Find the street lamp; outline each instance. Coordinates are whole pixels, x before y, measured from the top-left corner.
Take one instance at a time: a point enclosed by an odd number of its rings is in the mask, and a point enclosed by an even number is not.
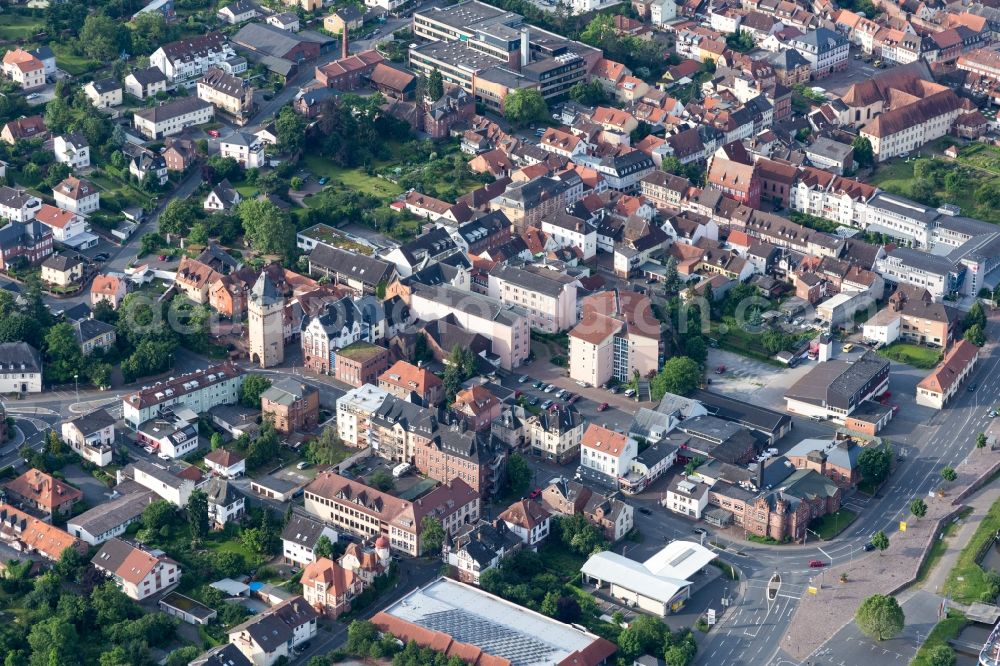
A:
[[[79,402],[79,396],[78,377],[78,373],[74,373],[74,378],[76,390],[76,400],[78,404]]]

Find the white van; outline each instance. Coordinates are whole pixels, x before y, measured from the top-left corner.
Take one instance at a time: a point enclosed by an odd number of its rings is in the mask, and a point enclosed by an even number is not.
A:
[[[402,477],[410,471],[411,467],[410,463],[401,463],[392,469],[392,476],[397,479]]]

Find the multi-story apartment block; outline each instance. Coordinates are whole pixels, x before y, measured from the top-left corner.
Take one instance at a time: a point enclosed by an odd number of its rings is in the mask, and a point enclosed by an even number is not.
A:
[[[661,171],[653,171],[640,181],[641,194],[661,208],[672,208],[677,210],[681,209],[681,199],[686,195],[691,183],[685,178]]]
[[[515,232],[520,233],[530,226],[538,227],[544,219],[565,209],[583,197],[583,182],[575,171],[565,173],[556,178],[541,176],[525,182],[510,183],[502,194],[491,200],[490,205],[491,211],[501,211],[513,224]]]
[[[581,301],[581,321],[570,333],[570,377],[575,381],[581,381],[598,387],[613,377],[621,381],[629,381],[637,371],[643,377],[657,369],[661,353],[660,324],[653,314],[649,298],[635,292],[613,290],[591,295]]]
[[[297,648],[316,635],[318,612],[302,597],[296,595],[236,626],[229,630],[229,644],[237,649],[239,654],[253,666],[273,666],[280,660],[287,660],[295,657]],[[229,654],[218,658],[210,664],[238,664]]]
[[[576,305],[578,280],[561,272],[543,267],[527,266],[521,268],[506,264],[498,264],[489,273],[488,295],[506,305],[510,304],[519,306],[528,311],[531,328],[548,333],[557,333],[571,328],[577,321]]]
[[[253,109],[253,88],[246,79],[231,75],[221,68],[211,66],[197,84],[197,98],[210,103],[241,125],[246,122]]]
[[[113,580],[120,589],[129,597],[137,601],[141,601],[173,586],[179,582],[181,574],[179,564],[163,554],[157,555],[120,539],[114,538],[105,542],[91,562],[100,571]]]
[[[158,140],[181,132],[186,128],[210,122],[214,116],[214,106],[210,103],[198,98],[186,97],[154,107],[137,111],[134,115],[134,124],[137,130],[150,140]]]
[[[420,473],[441,482],[446,482],[456,478],[466,483],[483,497],[490,497],[498,493],[502,486],[507,457],[506,448],[493,443],[488,433],[478,433],[459,425],[439,428],[435,437],[414,447],[414,465]]]
[[[141,389],[125,396],[122,400],[122,415],[127,425],[135,429],[145,422],[155,417],[164,409],[178,405],[189,408],[196,413],[206,412],[213,406],[221,404],[235,404],[239,398],[239,390],[245,378],[244,371],[231,363],[226,362],[172,378]]]
[[[585,261],[593,258],[597,251],[597,229],[592,223],[562,211],[557,211],[541,220],[541,230],[561,247],[573,248],[579,251]]]
[[[527,360],[530,350],[530,317],[528,311],[519,306],[502,303],[496,299],[455,288],[445,284],[432,286],[414,284],[410,297],[410,310],[413,317],[429,321],[452,315],[465,330],[479,334],[491,341],[491,352],[497,359],[498,365],[507,370],[518,367]]]
[[[412,502],[397,498],[355,481],[347,479],[331,472],[322,472],[304,490],[305,511],[331,524],[338,529],[363,538],[388,537],[392,550],[416,557],[425,551],[420,538],[423,530],[422,522],[425,517],[437,518],[447,534],[454,534],[463,525],[479,520],[480,496],[467,484],[459,479],[440,486],[426,495]]]
[[[960,311],[949,305],[939,302],[935,302],[931,294],[924,289],[906,284],[900,284],[890,298],[886,307],[864,323],[863,337],[866,342],[890,344],[898,340],[941,348],[947,348],[954,337],[961,316]]]
[[[222,33],[213,32],[205,35],[177,41],[161,46],[149,58],[150,65],[159,69],[169,81],[181,81],[205,74],[211,68],[237,55]]]
[[[440,404],[444,397],[444,390],[442,381],[427,368],[419,367],[405,361],[400,360],[379,376],[378,381],[379,388],[384,390],[397,397],[424,407],[432,407]]]
[[[372,385],[364,385],[347,392],[337,400],[337,423],[338,435],[342,442],[348,446],[357,447],[367,447],[372,426],[370,420],[371,416],[376,413],[385,401],[389,393],[385,390]]]
[[[389,395],[370,417],[366,441],[362,441],[361,446],[370,446],[381,457],[397,462],[408,462],[414,460],[418,448],[429,443],[439,432],[436,411],[421,407]]]
[[[813,167],[803,167],[789,193],[789,205],[792,209],[833,221],[839,224],[864,229],[867,225],[866,217],[869,203],[879,191],[876,187],[869,185],[858,180],[835,175]]]
[[[628,473],[632,463],[638,454],[638,445],[636,440],[627,435],[615,432],[597,424],[593,423],[588,426],[581,440],[581,453],[580,460],[582,473],[601,479],[616,489],[620,482]]]

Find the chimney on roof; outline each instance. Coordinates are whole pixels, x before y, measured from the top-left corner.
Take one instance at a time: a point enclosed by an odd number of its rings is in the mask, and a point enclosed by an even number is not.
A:
[[[522,27],[521,32],[521,66],[522,68],[530,64],[530,52],[529,33],[527,27]]]
[[[348,46],[349,42],[348,33],[348,27],[345,21],[342,36],[342,59],[346,59],[349,55],[349,50]]]

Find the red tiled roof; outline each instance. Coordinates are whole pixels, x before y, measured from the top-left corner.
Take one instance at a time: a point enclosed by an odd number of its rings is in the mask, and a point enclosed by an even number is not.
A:
[[[965,339],[962,339],[956,343],[937,367],[917,385],[919,389],[924,389],[936,393],[945,393],[959,377],[969,363],[978,357],[979,348]]]

